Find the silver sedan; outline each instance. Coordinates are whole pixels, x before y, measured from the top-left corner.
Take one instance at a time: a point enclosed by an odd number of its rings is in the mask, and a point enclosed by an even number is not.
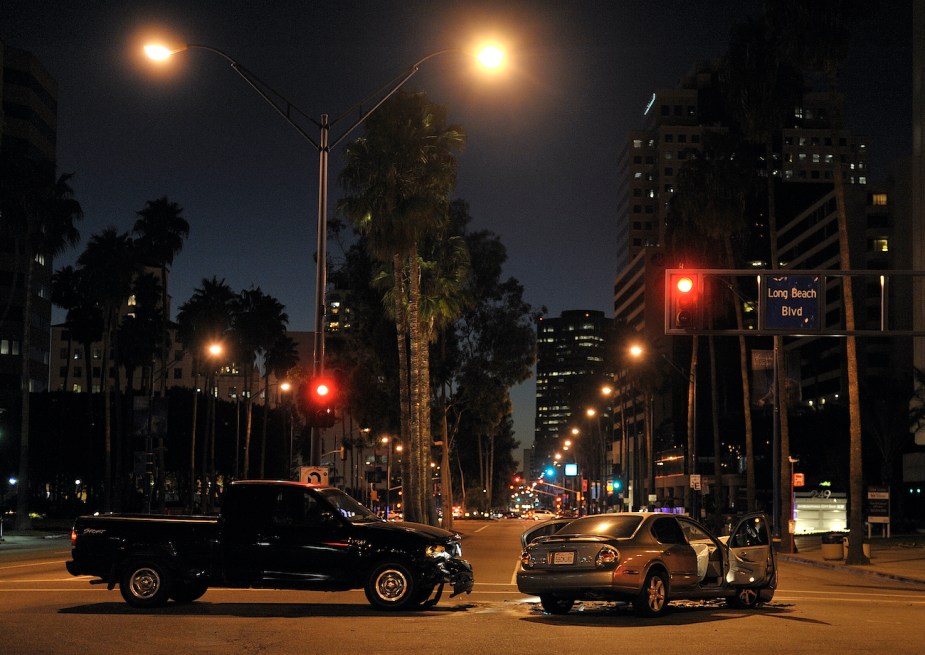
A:
[[[630,601],[638,614],[649,617],[663,615],[670,600],[724,598],[732,605],[750,608],[772,599],[777,583],[777,571],[767,518],[761,514],[751,514],[742,519],[729,537],[717,537],[701,524],[685,516],[661,513],[620,513],[588,516],[572,520],[559,519],[545,523],[525,532],[521,538],[524,546],[516,584],[522,593],[538,596],[545,611],[556,614],[568,613],[576,600]]]

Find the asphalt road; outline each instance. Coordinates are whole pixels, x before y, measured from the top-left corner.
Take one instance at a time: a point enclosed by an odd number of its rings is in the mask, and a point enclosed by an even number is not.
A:
[[[536,598],[519,595],[513,580],[520,548],[517,540],[526,523],[514,521],[460,522],[456,527],[466,535],[463,555],[473,563],[477,581],[472,595],[442,599],[435,608],[411,613],[384,613],[371,609],[361,591],[334,593],[212,589],[197,603],[144,612],[127,607],[118,593],[68,575],[63,566],[69,555],[67,540],[53,540],[36,549],[0,549],[0,651],[3,655],[153,653],[352,655],[388,653],[416,654],[607,653],[805,653],[820,655],[862,653],[921,654],[925,640],[925,586],[787,562],[780,563],[780,586],[773,603],[751,611],[729,609],[719,602],[676,604],[663,619],[638,619],[628,607],[597,603],[580,604],[567,616],[544,615]]]

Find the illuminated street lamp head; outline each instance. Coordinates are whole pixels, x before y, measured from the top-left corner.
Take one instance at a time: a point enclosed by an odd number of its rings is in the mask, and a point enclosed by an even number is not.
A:
[[[173,47],[169,47],[163,44],[153,43],[151,44],[146,44],[143,49],[147,57],[155,61],[164,61],[174,54],[187,49],[187,45],[181,45]]]
[[[587,408],[586,411],[586,415],[589,417],[594,417],[597,413],[595,409],[593,408]]]
[[[636,358],[641,357],[644,351],[642,347],[638,344],[634,344],[630,346],[629,351],[630,355]]]
[[[502,49],[496,45],[489,44],[481,47],[476,55],[477,59],[484,68],[492,70],[497,70],[501,68],[504,62],[504,53]]]
[[[222,352],[222,348],[221,344],[217,343],[209,344],[208,349],[209,354],[214,357],[220,355]]]

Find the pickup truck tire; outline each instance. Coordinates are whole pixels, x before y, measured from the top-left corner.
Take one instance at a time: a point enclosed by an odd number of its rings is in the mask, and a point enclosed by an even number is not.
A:
[[[123,570],[120,580],[120,592],[126,603],[133,607],[146,609],[160,607],[166,604],[171,592],[171,581],[165,567],[156,561],[147,559],[137,559],[128,561]]]
[[[191,603],[203,596],[208,589],[208,585],[200,581],[193,581],[189,582],[175,582],[170,593],[170,598],[177,603]]]
[[[368,600],[376,609],[395,610],[406,610],[417,606],[424,600],[419,598],[416,581],[410,568],[401,562],[385,562],[378,565],[372,570],[365,586],[365,592]]]

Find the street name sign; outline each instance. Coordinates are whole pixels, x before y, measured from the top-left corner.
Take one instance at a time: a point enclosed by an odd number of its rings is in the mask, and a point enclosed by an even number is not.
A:
[[[763,302],[763,329],[795,331],[799,332],[820,330],[821,325],[821,299],[822,293],[819,275],[788,275],[770,276],[764,278],[765,284]]]

